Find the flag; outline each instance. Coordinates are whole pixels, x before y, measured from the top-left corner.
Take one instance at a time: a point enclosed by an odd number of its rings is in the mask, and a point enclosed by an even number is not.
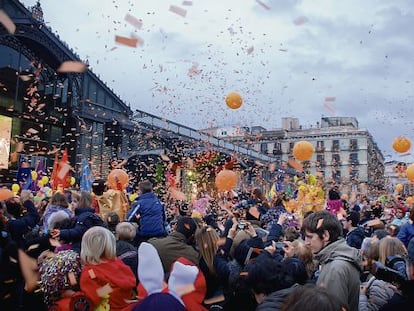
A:
[[[31,190],[31,186],[33,182],[32,179],[31,175],[31,171],[29,167],[29,170],[27,176],[24,181],[24,183],[22,187],[22,190]]]
[[[82,168],[80,182],[80,188],[83,192],[84,191],[90,192],[92,189],[92,184],[94,180],[90,167],[86,159],[83,159],[82,162]]]
[[[58,166],[58,152],[56,152],[55,155],[55,157],[52,172],[50,179],[50,183],[52,187],[53,190],[56,190],[57,188],[57,182],[56,178]]]
[[[56,153],[53,168],[52,174],[50,180],[53,190],[57,190],[59,186],[63,188],[64,189],[69,187],[70,185],[69,172],[71,167],[70,166],[68,159],[67,149],[64,149],[62,157],[60,161],[58,159],[58,153]]]
[[[62,186],[63,189],[70,187],[70,171],[71,167],[69,163],[68,158],[67,149],[65,148],[63,152],[63,154],[61,160],[59,161],[58,168],[56,176],[57,183],[57,187]]]

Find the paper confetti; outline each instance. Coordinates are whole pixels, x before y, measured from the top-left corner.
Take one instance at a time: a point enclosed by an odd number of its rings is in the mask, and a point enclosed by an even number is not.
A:
[[[82,73],[86,71],[86,66],[83,62],[77,61],[64,61],[57,70],[58,72],[65,73],[72,73],[70,72],[77,73]]]
[[[293,21],[294,24],[298,26],[306,23],[309,20],[306,18],[307,17],[301,16],[297,18]]]
[[[192,6],[193,4],[193,2],[191,1],[183,1],[182,4],[184,6]]]
[[[169,11],[170,11],[179,15],[183,17],[186,17],[187,11],[177,6],[171,5],[169,9]]]
[[[332,102],[336,100],[336,97],[326,97],[325,100],[327,102]]]
[[[264,3],[259,0],[256,0],[257,3],[261,6],[267,10],[269,10],[272,8],[270,7]]]
[[[12,20],[9,17],[3,10],[0,10],[0,23],[3,24],[3,25],[10,34],[14,34],[16,29],[16,27]]]
[[[143,25],[142,20],[140,20],[133,16],[129,14],[128,13],[125,17],[125,21],[126,21],[136,28],[139,29],[141,29]]]
[[[132,47],[137,47],[138,42],[138,38],[130,38],[116,35],[115,37],[115,41],[120,44]]]
[[[254,47],[252,46],[247,49],[247,54],[249,54],[249,55],[254,51]]]

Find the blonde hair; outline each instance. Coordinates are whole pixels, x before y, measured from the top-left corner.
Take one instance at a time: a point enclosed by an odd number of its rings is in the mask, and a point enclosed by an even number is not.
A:
[[[404,245],[398,238],[388,236],[380,240],[379,245],[379,261],[384,264],[385,264],[386,260],[387,257],[393,255],[401,255],[403,256],[407,254],[407,251]]]
[[[91,264],[96,265],[108,260],[116,258],[116,243],[115,236],[107,229],[103,227],[99,226],[94,226],[86,231],[82,238],[81,247],[81,251],[80,256],[83,264]]]
[[[316,269],[316,265],[314,260],[312,251],[305,243],[302,239],[297,239],[292,242],[292,246],[294,247],[294,252],[297,257],[302,261],[305,266],[306,271],[308,276],[311,277]]]
[[[132,223],[124,221],[117,224],[116,227],[115,232],[116,230],[116,237],[120,240],[126,240],[126,241],[134,239],[136,234],[136,229],[134,225]]]
[[[214,264],[214,260],[218,247],[218,243],[219,237],[216,231],[212,227],[208,226],[203,226],[205,227],[198,228],[195,234],[195,239],[201,256],[204,260],[211,273],[215,274]]]

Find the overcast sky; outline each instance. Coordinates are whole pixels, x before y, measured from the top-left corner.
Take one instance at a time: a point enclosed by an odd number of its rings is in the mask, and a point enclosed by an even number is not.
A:
[[[393,137],[407,134],[413,141],[414,49],[414,2],[410,0],[203,0],[186,1],[176,0],[73,0],[69,1],[41,0],[46,23],[84,59],[88,59],[93,71],[134,109],[139,109],[197,129],[235,124],[246,126],[260,125],[268,129],[281,128],[281,117],[296,116],[304,127],[314,125],[323,116],[356,116],[361,127],[369,130],[387,159],[413,161],[413,155],[401,157],[391,149]],[[231,91],[239,92],[245,101],[239,110],[229,110],[223,99]],[[144,43],[136,48],[120,45],[115,42],[115,35],[140,38]],[[127,13],[143,21],[141,30],[125,20]],[[186,10],[185,18],[171,11],[170,4]],[[326,97],[335,97],[335,101],[324,106]],[[36,0],[23,0],[26,6],[32,6]]]

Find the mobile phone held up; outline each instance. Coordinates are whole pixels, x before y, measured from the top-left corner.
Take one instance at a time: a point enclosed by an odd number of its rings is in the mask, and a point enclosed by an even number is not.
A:
[[[237,225],[238,230],[243,230],[247,228],[247,223],[243,222],[238,223],[238,227]]]

